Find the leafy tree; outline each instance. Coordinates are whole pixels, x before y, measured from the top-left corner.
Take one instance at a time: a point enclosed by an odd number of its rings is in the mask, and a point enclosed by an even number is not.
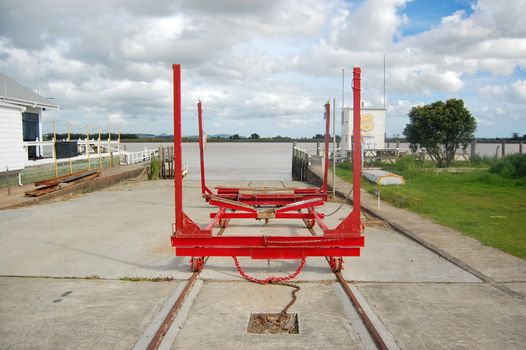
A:
[[[517,140],[520,139],[519,134],[517,132],[513,132],[515,133],[512,133],[512,138],[513,140]]]
[[[257,133],[253,133],[252,135],[251,133],[250,139],[260,139],[260,137]]]
[[[404,133],[413,150],[418,146],[425,148],[431,159],[440,167],[449,166],[454,159],[454,155],[461,144],[464,150],[472,139],[476,126],[476,120],[464,106],[463,100],[459,99],[450,99],[445,102],[439,101],[432,103],[428,105],[413,107],[409,113],[410,123],[405,126]]]
[[[228,138],[231,139],[236,139],[236,140],[240,139],[240,135],[238,134],[233,134],[235,135],[232,135]]]

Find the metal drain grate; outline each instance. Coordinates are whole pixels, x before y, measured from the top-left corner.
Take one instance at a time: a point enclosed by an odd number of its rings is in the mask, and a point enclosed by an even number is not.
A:
[[[247,330],[248,333],[267,334],[299,334],[299,326],[297,314],[265,313],[258,313],[256,314],[252,314],[251,313]]]

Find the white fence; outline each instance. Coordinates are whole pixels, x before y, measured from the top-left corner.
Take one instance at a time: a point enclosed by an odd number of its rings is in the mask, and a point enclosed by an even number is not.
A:
[[[104,141],[92,139],[90,140],[85,139],[76,141],[79,155],[74,157],[69,158],[57,159],[57,163],[61,163],[70,161],[74,161],[91,159],[106,158],[111,155],[119,157],[120,163],[128,165],[148,161],[150,160],[152,154],[158,155],[158,149],[148,150],[146,147],[143,151],[128,152],[121,149],[120,141],[116,140]],[[55,162],[55,154],[54,147],[55,143],[52,139],[51,141],[29,141],[23,143],[24,150],[26,155],[25,164],[26,167],[38,165],[51,164]],[[29,159],[29,147],[35,147],[37,159]]]
[[[152,155],[158,156],[159,155],[159,151],[158,149],[154,149],[150,150],[145,147],[146,148],[142,151],[137,151],[133,152],[123,151],[120,152],[120,160],[121,164],[125,164],[129,165],[138,163],[148,161],[150,160]]]

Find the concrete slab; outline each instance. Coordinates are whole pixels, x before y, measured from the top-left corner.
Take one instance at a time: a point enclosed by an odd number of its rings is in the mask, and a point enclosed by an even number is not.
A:
[[[5,275],[40,276],[73,276],[82,277],[95,275],[104,278],[169,276],[184,279],[190,275],[186,259],[175,257],[169,243],[170,232],[173,215],[173,189],[171,181],[158,181],[116,186],[111,189],[93,193],[67,201],[43,204],[38,206],[0,211],[0,274]],[[189,194],[196,192],[189,189]]]
[[[397,283],[381,284],[367,283],[356,285],[376,314],[393,335],[401,349],[419,349],[423,348],[444,349],[458,348],[475,349],[516,349],[523,348],[526,341],[526,305],[523,301],[509,296],[486,284],[447,284],[427,283],[405,284]]]
[[[288,312],[298,313],[300,334],[296,335],[270,334],[250,334],[246,332],[250,313],[271,312],[279,312],[290,301],[291,287],[275,285],[258,285],[246,282],[207,282],[203,286],[193,305],[187,320],[173,344],[172,349],[189,349],[194,348],[217,349],[301,349],[305,348],[320,349],[363,348],[359,336],[350,323],[331,285],[327,283],[301,283],[297,301]]]
[[[172,276],[181,279],[189,279],[188,258],[175,258],[169,239],[174,213],[172,180],[124,184],[69,200],[13,210],[0,211],[0,275],[76,277],[97,276],[104,278]],[[366,244],[361,257],[346,259],[344,275],[347,280],[376,282],[356,285],[401,347],[496,347],[501,340],[505,346],[512,347],[524,340],[517,327],[524,327],[524,304],[482,283],[475,277],[407,238],[386,228],[367,227]],[[155,313],[175,288],[174,284],[10,278],[0,278],[0,347],[26,348],[30,347],[59,348],[64,344],[82,348],[107,348],[106,335],[121,331],[127,334],[122,341],[113,339],[112,348],[131,348],[141,336]],[[323,258],[310,258],[298,278],[302,287],[297,303],[291,311],[300,313],[300,336],[245,334],[249,312],[278,312],[290,299],[290,288],[275,285],[263,286],[242,282],[230,258],[210,258],[201,277],[204,283],[174,344],[174,348],[187,348],[195,346],[228,348],[250,347],[269,348],[312,348],[361,347],[362,342],[350,323],[331,285],[335,279]],[[233,221],[224,235],[287,234],[293,236],[310,234],[299,221],[272,221],[266,224],[252,220]],[[209,221],[209,213],[214,210],[201,199],[199,181],[184,181],[185,209],[195,221],[203,224]],[[258,261],[240,259],[247,273],[260,277],[291,274],[300,261],[288,260]],[[346,205],[326,220],[329,226],[336,226],[352,208]],[[509,288],[520,291],[525,289],[521,279],[507,280]],[[340,204],[332,201],[319,211],[331,214]],[[21,326],[16,331],[9,327],[25,324],[37,330],[31,335]],[[226,185],[247,186],[250,181],[220,182]],[[96,323],[101,314],[104,322],[93,327],[90,322]],[[291,185],[306,186],[300,183],[284,182],[285,186]],[[42,340],[34,347],[34,339]],[[262,186],[254,182],[250,186]],[[71,290],[71,294],[60,296]]]
[[[521,294],[525,296],[526,296],[526,282],[519,282],[515,283],[504,283],[504,285],[517,293]]]
[[[51,279],[29,278],[0,278],[0,348],[5,349],[130,349],[142,334],[167,297],[177,286],[177,282],[143,282],[139,283],[116,281]]]
[[[526,260],[518,258],[494,248],[484,245],[472,238],[464,235],[450,228],[435,223],[431,220],[404,209],[395,207],[383,201],[380,214],[391,222],[401,226],[410,231],[421,239],[437,247],[448,254],[477,270],[497,282],[526,282]],[[377,207],[377,198],[361,190],[362,207],[375,211]],[[343,194],[347,194],[353,185],[337,177],[336,190]],[[320,166],[314,166],[310,168],[312,181],[319,181],[322,173]]]
[[[96,276],[113,279],[124,277],[151,277],[168,276],[181,279],[189,278],[188,259],[183,257],[175,257],[169,242],[170,229],[174,214],[172,180],[117,185],[107,190],[88,194],[71,200],[45,204],[29,208],[0,211],[0,275],[75,277]],[[385,229],[366,228],[366,245],[360,258],[346,258],[344,277],[350,280],[371,281],[421,281],[478,282],[476,278],[401,235]],[[223,235],[311,235],[299,220],[272,220],[267,224],[253,220],[233,220]],[[215,210],[200,197],[200,185],[198,181],[184,181],[185,209],[193,219],[202,224],[209,222],[209,213]],[[269,267],[266,260],[240,259],[247,272],[262,277],[278,274],[289,274],[295,271],[300,261],[288,260],[272,260]],[[201,278],[216,280],[237,280],[241,278],[235,269],[232,258],[210,258]],[[323,258],[309,258],[299,278],[304,281],[333,281],[334,277]],[[352,208],[345,204],[339,211],[325,219],[329,226],[336,226]],[[334,212],[341,204],[337,202],[328,202],[320,211],[328,214]],[[249,181],[233,182],[222,182],[229,186],[247,186]],[[296,182],[286,182],[286,186],[306,186]],[[260,186],[262,182],[253,182],[250,186]]]
[[[343,273],[346,280],[363,281],[382,281],[387,282],[391,281],[410,282],[481,282],[478,278],[456,266],[429,250],[399,234],[390,230],[375,228],[365,228],[365,246],[362,250],[362,255],[357,259],[347,259]]]

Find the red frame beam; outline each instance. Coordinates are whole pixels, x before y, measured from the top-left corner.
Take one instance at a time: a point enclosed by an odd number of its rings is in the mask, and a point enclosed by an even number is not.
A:
[[[328,187],[328,180],[329,158],[329,153],[330,131],[330,101],[325,104],[326,129],[325,127],[325,148],[324,153],[325,157],[324,162],[324,166],[323,183],[320,189],[321,192],[326,194]]]
[[[204,161],[204,139],[203,126],[202,107],[202,103],[199,99],[198,106],[198,116],[199,136],[199,140],[200,162],[200,172],[201,182],[202,196],[211,195],[214,193],[206,186],[205,174]]]
[[[173,90],[174,112],[173,110],[174,118],[174,164],[175,208],[175,224],[177,233],[183,233],[183,198],[182,183],[183,179],[182,174],[182,145],[181,122],[181,70],[179,64],[173,64]]]
[[[353,72],[353,212],[354,216],[353,219],[359,222],[360,216],[360,210],[361,200],[360,194],[361,180],[361,159],[362,155],[361,146],[361,69],[358,67],[354,67]]]

